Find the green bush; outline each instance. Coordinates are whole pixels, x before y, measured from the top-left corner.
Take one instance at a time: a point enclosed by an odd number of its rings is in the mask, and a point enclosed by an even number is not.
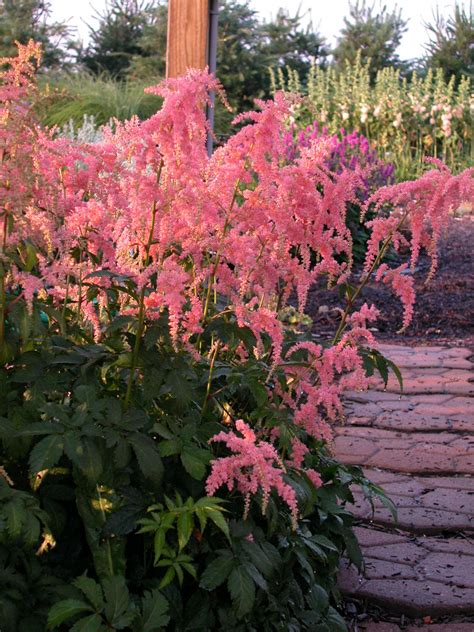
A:
[[[42,343],[22,354],[0,373],[0,424],[3,471],[0,481],[0,619],[3,630],[44,630],[47,612],[49,628],[81,630],[124,629],[148,631],[166,628],[178,630],[345,630],[344,623],[331,604],[337,603],[336,572],[343,551],[360,567],[360,553],[351,529],[353,519],[343,506],[353,498],[349,487],[355,483],[372,492],[358,469],[343,467],[330,457],[322,444],[315,444],[309,464],[320,472],[325,485],[317,491],[301,477],[288,473],[288,480],[297,491],[303,519],[295,532],[288,512],[271,496],[265,518],[255,503],[244,521],[241,494],[231,493],[222,498],[206,496],[204,481],[212,455],[208,441],[220,429],[215,408],[228,406],[229,414],[266,418],[275,413],[263,386],[269,367],[254,359],[241,366],[221,360],[216,367],[173,350],[165,317],[147,329],[138,363],[145,377],[134,390],[133,405],[124,411],[121,402],[130,369],[130,349],[135,335],[126,317],[117,317],[101,343],[74,344],[70,339],[48,333],[48,318],[37,307],[31,324]],[[251,333],[230,323],[220,323],[220,335],[228,341],[229,353],[242,342],[249,350],[254,343]],[[26,314],[16,313],[18,327]],[[220,394],[209,402],[209,391]]]

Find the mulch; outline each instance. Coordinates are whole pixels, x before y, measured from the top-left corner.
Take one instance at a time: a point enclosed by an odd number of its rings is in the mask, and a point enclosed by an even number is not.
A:
[[[381,311],[380,319],[374,324],[374,333],[377,339],[406,345],[473,344],[474,338],[474,214],[451,218],[449,229],[439,244],[439,259],[438,270],[430,283],[426,285],[426,279],[430,266],[430,260],[426,254],[422,255],[414,273],[415,287],[417,295],[414,319],[406,331],[397,335],[402,323],[402,306],[389,288],[382,283],[371,282],[366,286],[361,302],[374,303]],[[329,290],[321,283],[314,286],[310,291],[306,310],[313,320],[312,332],[318,338],[329,339],[334,335],[340,316],[340,311],[344,306],[343,301],[339,300],[337,289]],[[394,259],[392,265],[399,264]],[[400,262],[407,260],[405,256]]]

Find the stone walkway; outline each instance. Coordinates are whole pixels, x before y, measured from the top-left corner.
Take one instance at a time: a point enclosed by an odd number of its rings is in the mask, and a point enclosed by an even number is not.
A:
[[[400,396],[398,384],[392,375],[385,390],[380,382],[368,393],[349,393],[346,404],[347,421],[336,429],[335,454],[344,463],[361,465],[369,479],[383,487],[398,509],[396,523],[388,509],[376,502],[375,511],[359,492],[352,510],[361,523],[355,530],[365,557],[365,571],[361,577],[353,567],[342,565],[339,582],[344,595],[382,607],[387,612],[416,618],[452,615],[474,615],[474,369],[472,350],[465,348],[384,346],[381,351],[401,368],[404,378],[404,395]],[[474,630],[474,623],[444,625],[438,629],[452,632]],[[377,623],[370,631],[394,632],[399,626]],[[438,627],[433,625],[427,628],[433,632]]]

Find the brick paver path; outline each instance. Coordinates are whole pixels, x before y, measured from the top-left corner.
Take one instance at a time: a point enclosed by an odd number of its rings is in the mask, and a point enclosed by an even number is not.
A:
[[[335,454],[344,463],[362,465],[368,478],[383,487],[398,509],[397,523],[386,508],[376,503],[375,512],[359,492],[352,510],[362,523],[355,529],[365,557],[365,571],[360,577],[355,569],[344,564],[338,580],[343,593],[381,606],[388,611],[414,617],[465,614],[474,614],[474,376],[473,351],[465,348],[384,346],[381,350],[403,370],[405,395],[400,396],[397,381],[391,377],[386,390],[380,383],[367,393],[349,393],[346,404],[347,421],[336,429]],[[472,622],[462,626],[459,630],[474,629]]]

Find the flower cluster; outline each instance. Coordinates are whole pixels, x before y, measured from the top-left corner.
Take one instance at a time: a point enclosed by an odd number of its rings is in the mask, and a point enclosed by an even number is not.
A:
[[[220,486],[226,485],[231,492],[234,486],[245,496],[245,514],[248,513],[251,495],[262,493],[262,513],[265,514],[271,492],[273,488],[290,509],[294,525],[296,526],[298,515],[298,510],[295,490],[282,479],[285,467],[275,447],[267,441],[258,441],[255,432],[242,420],[237,420],[235,425],[236,429],[243,437],[239,437],[235,432],[220,432],[210,440],[214,442],[224,442],[231,452],[231,456],[216,459],[212,464],[212,472],[207,480],[206,487],[208,495],[213,495]]]
[[[0,344],[3,353],[9,302],[25,301],[31,311],[37,299],[47,306],[61,328],[67,315],[85,334],[100,339],[115,315],[136,316],[136,344],[132,354],[131,380],[135,377],[137,347],[149,321],[165,316],[174,347],[201,359],[228,348],[215,331],[208,347],[201,334],[221,317],[251,331],[255,341],[253,350],[239,350],[235,361],[251,352],[269,366],[268,387],[276,405],[291,410],[292,457],[287,462],[279,453],[278,433],[265,432],[259,440],[248,422],[238,421],[234,430],[220,432],[213,441],[224,441],[233,454],[213,462],[207,490],[212,494],[220,485],[235,486],[247,497],[262,491],[264,510],[272,488],[284,499],[296,521],[297,509],[294,491],[282,478],[287,467],[296,468],[318,484],[318,473],[305,469],[303,452],[308,439],[329,439],[329,422],[341,413],[343,391],[368,386],[358,346],[376,344],[365,325],[376,316],[376,309],[367,306],[345,321],[333,347],[325,348],[309,343],[297,344],[284,353],[284,326],[278,314],[294,293],[303,312],[309,288],[320,275],[334,284],[344,283],[352,274],[352,237],[345,220],[349,203],[356,203],[368,166],[352,163],[352,156],[364,156],[368,164],[375,159],[365,139],[356,134],[339,141],[311,132],[290,162],[288,158],[287,125],[295,100],[279,92],[272,101],[258,102],[259,110],[235,119],[246,124],[209,158],[206,149],[207,124],[204,112],[210,90],[222,92],[218,81],[206,71],[189,71],[185,77],[166,81],[149,90],[163,97],[163,108],[147,121],[131,120],[102,131],[101,140],[92,144],[58,136],[35,125],[27,104],[32,88],[30,60],[38,56],[38,48],[30,43],[2,74],[0,134],[2,160],[0,166],[1,229]],[[429,249],[436,267],[436,244],[451,209],[474,193],[472,169],[454,177],[441,164],[417,181],[382,187],[368,198],[366,204],[393,208],[392,214],[368,222],[372,232],[364,269],[391,284],[406,306],[405,327],[409,322],[415,293],[400,269],[380,268],[386,244],[407,242],[403,228],[410,228],[411,264],[415,265],[421,246]],[[282,379],[271,381],[276,371]]]

